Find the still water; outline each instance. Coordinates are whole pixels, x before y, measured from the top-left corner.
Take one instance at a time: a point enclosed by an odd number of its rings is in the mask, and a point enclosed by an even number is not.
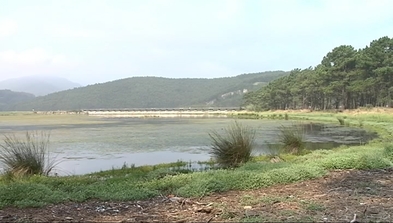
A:
[[[31,124],[27,125],[20,124],[16,125],[9,123],[0,127],[0,133],[7,133],[11,132],[22,133],[28,130],[43,130],[50,133],[50,149],[60,162],[55,171],[60,175],[81,174],[121,167],[124,164],[138,166],[181,161],[205,161],[210,159],[209,151],[210,141],[208,133],[214,130],[221,132],[235,120],[227,118],[152,118],[148,119],[138,118],[96,118],[91,122],[54,125]],[[283,125],[299,124],[304,125],[305,137],[309,147],[316,149],[328,149],[343,144],[355,145],[364,143],[376,136],[361,129],[345,127],[331,124],[312,124],[305,122],[301,123],[289,121],[267,120],[254,120],[246,119],[237,121],[256,129],[256,137],[254,154],[263,154],[269,152],[269,145],[278,143],[278,128]]]

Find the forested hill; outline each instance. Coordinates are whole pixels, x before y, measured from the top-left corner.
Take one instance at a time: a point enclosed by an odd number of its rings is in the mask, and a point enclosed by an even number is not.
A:
[[[35,98],[36,97],[32,94],[27,93],[23,92],[16,92],[9,90],[0,90],[0,111],[9,110],[11,105],[17,102],[23,102],[31,100]]]
[[[36,98],[29,102],[16,104],[12,109],[15,110],[71,110],[88,109],[107,108],[172,108],[196,106],[200,107],[229,106],[241,106],[243,94],[248,91],[257,89],[268,82],[288,74],[288,72],[278,71],[260,73],[244,74],[234,77],[216,78],[212,79],[194,78],[173,79],[169,78],[153,77],[133,77],[100,84],[91,85],[70,90],[63,91]]]
[[[301,108],[324,109],[352,109],[360,107],[383,106],[393,106],[393,39],[388,37],[383,37],[373,41],[363,49],[356,49],[350,45],[342,45],[335,48],[324,57],[319,65],[302,70],[296,69],[290,72],[290,75],[283,77],[271,82],[265,87],[245,95],[245,103],[249,109],[261,110],[272,109],[297,109]]]

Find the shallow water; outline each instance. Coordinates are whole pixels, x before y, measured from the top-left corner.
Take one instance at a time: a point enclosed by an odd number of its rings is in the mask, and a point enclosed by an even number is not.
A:
[[[27,130],[41,130],[50,131],[50,147],[53,153],[61,162],[57,167],[56,172],[61,175],[76,174],[81,174],[121,167],[125,163],[129,165],[134,164],[138,166],[181,161],[205,161],[210,159],[209,151],[210,141],[208,133],[214,130],[221,132],[232,123],[234,119],[224,118],[152,118],[148,119],[136,118],[109,118],[87,117],[83,123],[66,123],[58,124],[48,123],[42,120],[40,122],[27,124],[19,123],[3,123],[0,127],[0,133],[11,133],[22,134]],[[303,123],[308,146],[314,149],[328,149],[343,144],[355,145],[364,143],[375,135],[368,133],[363,130],[330,124],[317,124]],[[237,120],[243,124],[256,128],[256,142],[254,154],[263,154],[269,152],[269,145],[277,144],[278,128],[282,125],[293,125],[293,121],[261,120],[248,120]]]

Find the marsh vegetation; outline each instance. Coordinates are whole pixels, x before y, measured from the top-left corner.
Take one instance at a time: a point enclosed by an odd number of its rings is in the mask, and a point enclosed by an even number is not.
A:
[[[255,142],[255,136],[256,130],[248,126],[243,126],[240,122],[236,121],[226,128],[224,133],[220,133],[215,130],[209,133],[212,143],[211,149],[210,153],[213,155],[213,159],[221,166],[225,168],[236,167],[244,163],[248,162],[251,158],[252,153]]]
[[[52,172],[61,175],[85,174],[103,170],[107,170],[121,168],[124,163],[137,166],[176,162],[179,160],[193,163],[192,169],[200,169],[196,161],[208,161],[212,157],[209,153],[211,140],[208,134],[212,131],[221,132],[230,126],[234,119],[222,118],[205,119],[201,118],[182,119],[174,118],[153,118],[149,119],[131,118],[102,118],[79,115],[25,115],[11,114],[7,116],[2,116],[0,130],[0,134],[14,134],[23,139],[25,131],[41,131],[51,132],[50,143],[51,154],[62,161]],[[276,147],[282,144],[278,140],[280,126],[297,126],[305,130],[305,146],[306,150],[319,149],[329,149],[342,145],[358,145],[371,139],[375,136],[362,129],[344,126],[338,126],[335,122],[322,124],[308,120],[291,120],[293,115],[289,115],[290,120],[285,120],[282,114],[282,120],[276,120],[281,116],[277,114],[263,114],[265,119],[238,119],[241,124],[256,130],[252,156],[271,153],[269,146]]]
[[[50,134],[43,132],[29,132],[27,131],[24,138],[17,137],[15,134],[5,135],[4,140],[0,145],[0,161],[4,166],[4,171],[7,176],[14,177],[14,176],[19,177],[37,175],[43,175],[48,176],[49,174],[58,163],[55,158],[50,156],[49,143]]]
[[[189,163],[180,161],[174,163],[146,166],[123,165],[123,168],[102,171],[80,176],[50,177],[43,175],[37,175],[12,181],[4,177],[0,178],[0,207],[43,207],[49,204],[68,202],[88,202],[92,199],[111,202],[143,200],[164,195],[172,195],[191,199],[209,196],[217,192],[222,192],[234,190],[246,190],[264,188],[279,184],[287,184],[321,177],[333,170],[354,169],[360,169],[365,170],[387,168],[392,166],[393,158],[392,154],[393,148],[390,137],[393,130],[389,125],[393,120],[390,116],[380,115],[368,115],[356,116],[348,115],[345,122],[355,125],[360,119],[364,121],[363,128],[379,132],[380,137],[365,145],[351,146],[342,146],[332,150],[317,150],[306,153],[282,153],[278,155],[283,158],[276,162],[271,162],[269,155],[260,155],[254,156],[231,169],[213,169],[206,171],[189,171],[181,168]],[[337,122],[336,114],[316,113],[306,114],[298,113],[290,116],[299,120]],[[305,209],[319,212],[322,208],[329,208],[324,205],[310,201],[302,204]],[[225,143],[232,137],[225,134],[225,129],[219,133]],[[244,128],[235,125],[231,128],[238,131]],[[225,218],[225,210],[219,207],[213,206],[223,211],[221,217]],[[235,216],[230,219],[241,220]],[[247,125],[241,120],[243,127]],[[292,148],[287,152],[293,152]]]

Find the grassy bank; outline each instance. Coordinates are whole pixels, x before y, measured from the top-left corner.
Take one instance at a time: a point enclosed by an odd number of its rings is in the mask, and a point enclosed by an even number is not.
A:
[[[184,163],[177,163],[138,167],[127,167],[117,170],[106,171],[80,176],[57,177],[35,176],[29,178],[13,179],[8,179],[3,176],[0,180],[0,207],[11,206],[24,207],[33,206],[37,207],[54,203],[69,201],[76,201],[81,202],[89,199],[112,200],[130,200],[145,199],[156,196],[172,194],[184,197],[201,197],[213,192],[232,190],[242,190],[266,187],[275,184],[284,184],[324,176],[329,170],[340,169],[365,169],[382,168],[392,166],[393,158],[393,147],[390,143],[393,131],[393,116],[387,113],[358,113],[350,112],[346,113],[298,112],[282,112],[269,112],[246,114],[237,114],[238,117],[245,117],[277,119],[302,120],[321,122],[335,122],[339,124],[337,117],[343,118],[345,123],[350,126],[356,126],[379,132],[380,137],[366,145],[353,147],[342,146],[333,150],[319,150],[300,156],[292,155],[284,158],[281,162],[273,163],[266,157],[260,157],[235,169],[227,170],[214,170],[192,173],[176,167],[184,165]]]

